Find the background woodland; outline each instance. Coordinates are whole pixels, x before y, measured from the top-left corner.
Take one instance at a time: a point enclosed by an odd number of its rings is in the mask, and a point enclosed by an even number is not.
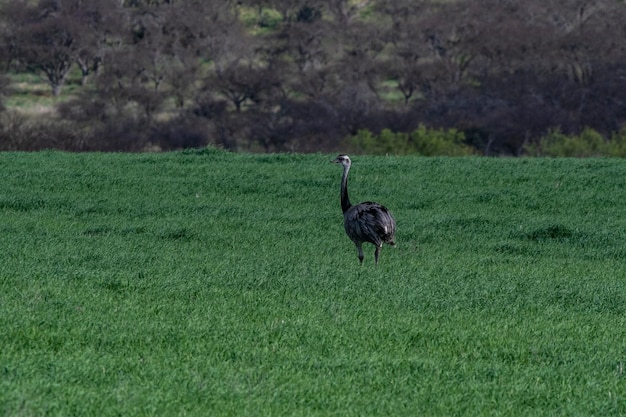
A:
[[[289,151],[306,152],[348,150],[369,153],[382,153],[585,156],[602,155],[626,156],[626,2],[615,0],[467,0],[451,1],[417,0],[250,0],[244,1],[144,0],[0,1],[0,150],[33,150],[51,148],[75,151],[127,151],[168,150],[213,145],[227,149],[262,152]],[[23,87],[31,82],[47,85],[35,94],[49,98],[43,112],[26,111],[15,104],[34,93]]]

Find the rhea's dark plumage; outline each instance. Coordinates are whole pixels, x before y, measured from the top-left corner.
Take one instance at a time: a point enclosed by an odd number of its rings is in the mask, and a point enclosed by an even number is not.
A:
[[[350,202],[347,189],[348,175],[351,165],[351,159],[346,155],[340,155],[331,162],[343,164],[343,174],[341,182],[341,205],[344,216],[344,227],[347,234],[357,247],[359,259],[362,264],[363,260],[363,253],[362,244],[366,241],[375,245],[375,262],[378,264],[379,253],[384,242],[390,245],[395,245],[395,236],[396,226],[394,218],[386,207],[374,202],[364,202],[353,206]]]

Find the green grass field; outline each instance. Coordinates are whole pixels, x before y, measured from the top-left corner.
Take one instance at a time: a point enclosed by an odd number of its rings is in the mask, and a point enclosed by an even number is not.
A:
[[[351,201],[375,200],[391,208],[398,222],[397,248],[384,247],[379,268],[374,268],[373,247],[368,245],[364,265],[359,267],[356,250],[344,233],[338,195],[341,167],[328,163],[332,155],[244,155],[210,150],[164,154],[70,154],[54,152],[0,154],[0,416],[172,416],[626,416],[626,160],[353,157],[350,185]]]

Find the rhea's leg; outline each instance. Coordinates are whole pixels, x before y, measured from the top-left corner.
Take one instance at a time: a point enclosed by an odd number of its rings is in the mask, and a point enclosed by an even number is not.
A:
[[[380,250],[382,245],[380,246],[376,246],[375,251],[375,263],[377,266],[379,257]]]
[[[363,263],[364,255],[362,247],[362,244],[356,244],[358,252],[358,255],[360,263],[361,264]]]

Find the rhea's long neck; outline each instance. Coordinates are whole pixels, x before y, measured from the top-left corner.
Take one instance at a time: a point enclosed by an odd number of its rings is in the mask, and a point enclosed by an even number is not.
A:
[[[347,186],[348,178],[348,173],[350,169],[350,165],[346,165],[344,168],[343,174],[341,182],[341,206],[344,213],[352,206],[349,199]]]

